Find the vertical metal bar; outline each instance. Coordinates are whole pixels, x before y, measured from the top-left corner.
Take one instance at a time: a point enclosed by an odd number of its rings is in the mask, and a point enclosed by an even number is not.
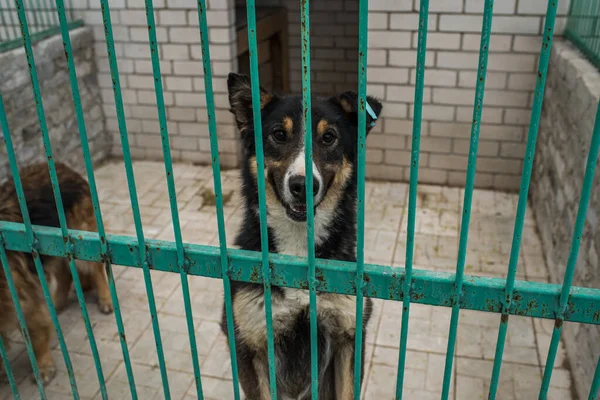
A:
[[[1,8],[0,9],[0,24],[1,22],[0,31],[0,43],[3,41],[7,40],[4,36],[9,37],[8,28],[5,17],[5,10]]]
[[[67,0],[68,4],[68,16],[70,21],[73,21],[74,17],[74,13],[73,0]]]
[[[358,112],[357,171],[358,188],[357,193],[357,257],[356,280],[356,315],[355,338],[354,377],[354,400],[360,399],[361,389],[362,364],[363,328],[364,286],[364,220],[365,206],[364,202],[365,196],[366,142],[366,130],[367,126],[366,113],[367,58],[368,42],[368,0],[359,0],[359,44],[358,49],[359,53],[358,62]]]
[[[581,39],[585,42],[588,35],[588,28],[591,22],[590,21],[590,17],[588,12],[589,2],[580,2],[580,16],[581,20],[579,25],[580,25],[581,32],[580,35]]]
[[[41,7],[38,11],[44,16],[43,21],[42,23],[45,28],[50,28],[51,26],[51,18],[50,5],[49,0],[42,0],[41,3]]]
[[[2,96],[0,93],[0,124],[5,142],[8,159],[23,220],[32,256],[36,270],[53,325],[56,331],[59,344],[62,353],[70,383],[71,389],[74,399],[79,399],[79,396],[71,361],[62,331],[47,283],[45,272],[43,268],[38,250],[38,242],[33,231],[26,200],[23,189],[13,145],[11,138]]]
[[[598,360],[594,375],[590,389],[588,400],[597,400],[599,392],[600,392],[600,358],[599,356]]]
[[[83,154],[85,167],[87,175],[97,228],[101,245],[102,258],[107,271],[108,280],[123,357],[130,387],[130,391],[133,399],[137,399],[137,394],[124,327],[117,294],[109,251],[98,195],[86,127],[81,102],[80,95],[69,32],[68,24],[63,0],[56,0],[57,13],[63,41],[74,105]]]
[[[19,325],[26,347],[39,393],[42,399],[47,399],[43,381],[40,375],[39,369],[24,315],[20,303],[17,290],[14,282],[4,245],[4,239],[0,234],[0,260],[8,287],[11,295]],[[6,354],[1,335],[0,341],[2,357],[13,393],[18,393]]]
[[[595,9],[592,14],[594,20],[594,27],[592,33],[590,48],[597,57],[600,52],[600,2],[593,2],[594,6],[595,4]]]
[[[426,53],[429,7],[429,0],[420,0],[420,7],[416,69],[416,81],[414,99],[414,114],[412,136],[409,197],[408,208],[407,236],[405,270],[405,275],[403,287],[403,308],[400,341],[399,358],[397,372],[396,399],[401,400],[403,396],[403,386],[409,324],[410,305],[414,251],[414,242],[416,217],[417,195],[422,115]]]
[[[568,13],[568,17],[566,22],[565,31],[573,31],[574,33],[577,24],[575,23],[579,5],[579,2],[575,0],[571,1],[570,1]]]
[[[20,400],[20,396],[14,378],[13,374],[7,354],[5,346],[1,334],[0,336],[0,366],[4,365],[4,367],[7,378],[11,391],[14,400]],[[3,243],[0,243],[1,248],[0,252],[4,253],[4,248]],[[0,242],[4,241],[0,235]],[[7,276],[7,268],[4,271]],[[11,278],[10,278],[12,283],[12,276]],[[13,285],[14,288],[14,282]],[[31,343],[28,344],[31,345]]]
[[[267,340],[270,390],[272,399],[277,399],[276,374],[272,317],[271,286],[271,269],[269,259],[268,228],[267,221],[265,178],[263,173],[257,173],[259,206],[262,264]],[[249,50],[251,81],[252,99],[253,119],[255,139],[257,171],[264,171],[264,161],[260,93],[260,87],[258,65],[258,51],[256,33],[256,13],[255,0],[247,0],[247,17]]]
[[[583,34],[580,36],[585,46],[589,47],[590,43],[590,39],[591,39],[594,26],[594,19],[592,15],[592,1],[585,1],[582,5],[583,9],[584,7],[582,14],[584,18],[582,25],[583,29]]]
[[[318,362],[318,351],[317,301],[316,290],[318,282],[315,277],[315,258],[314,225],[313,165],[312,144],[313,135],[312,127],[311,83],[310,74],[311,70],[310,63],[310,34],[309,1],[303,0],[301,4],[301,25],[302,47],[302,84],[305,139],[305,160],[306,182],[306,211],[308,274],[310,309],[310,337],[311,359],[311,381],[312,399],[317,400],[319,391],[318,386],[319,367]]]
[[[142,224],[136,187],[124,110],[116,55],[108,0],[101,0],[101,7],[105,31],[105,39],[113,86],[114,97],[121,142],[132,210],[138,244],[139,267],[142,267],[151,318],[163,388],[165,399],[170,400],[169,385],[159,324],[150,269],[151,259],[146,247]]]
[[[470,145],[467,170],[459,243],[455,285],[449,334],[442,391],[442,399],[447,399],[449,394],[454,354],[459,318],[465,262],[468,239],[468,235],[475,175],[481,119],[485,88],[489,46],[492,22],[494,0],[486,0],[484,6],[484,12],[479,56],[478,69],[473,115],[473,120],[471,128]]]
[[[203,395],[194,322],[190,297],[187,272],[189,268],[189,262],[186,258],[183,244],[179,214],[178,210],[171,153],[170,148],[166,115],[162,81],[160,69],[159,52],[157,39],[153,4],[152,0],[145,0],[147,23],[154,81],[162,146],[166,176],[174,234],[177,250],[177,257],[185,309],[194,375],[198,398],[203,400]]]
[[[46,13],[44,8],[43,5],[42,1],[46,1],[44,0],[35,0],[36,2],[36,7],[34,7],[33,11],[39,13],[40,15],[40,27],[47,27],[49,26]]]
[[[54,13],[52,9],[52,4],[51,0],[44,0],[44,4],[46,7],[46,12],[48,15],[48,21],[53,20],[51,21],[53,22],[49,23],[49,27],[59,25],[59,21],[58,16],[57,18],[58,13]],[[64,3],[63,5],[63,11],[64,9]]]
[[[536,85],[530,122],[521,180],[518,204],[516,215],[505,290],[505,296],[499,328],[493,368],[489,392],[489,400],[495,400],[497,392],[509,319],[509,313],[512,302],[514,286],[518,264],[524,222],[527,206],[528,192],[530,183],[536,144],[543,102],[547,74],[550,58],[558,0],[549,0],[547,6],[546,19],[538,67]]]
[[[103,398],[107,398],[104,376],[98,351],[84,297],[76,267],[72,249],[74,245],[72,239],[69,235],[56,169],[46,122],[41,93],[25,14],[23,4],[23,0],[16,0],[24,43],[26,55],[36,103],[36,110],[42,134],[43,145],[45,150],[50,177],[60,225],[61,232],[64,240],[66,253],[69,260],[69,266],[73,279],[73,283],[81,311],[95,365],[101,392]]]
[[[10,25],[12,26],[13,38],[15,40],[18,36],[17,24],[15,22],[13,14],[13,10],[11,10],[10,5],[10,0],[5,0],[6,10],[9,17]]]
[[[35,30],[40,28],[40,24],[38,20],[37,11],[38,10],[40,9],[39,4],[39,0],[37,0],[38,4],[38,5],[37,9],[34,5],[33,10],[28,11],[32,14],[32,15],[34,23],[33,24],[32,31],[36,32],[35,31]],[[17,5],[17,12],[19,15],[19,8]]]
[[[235,400],[240,400],[238,371],[232,301],[229,264],[227,252],[227,247],[221,178],[218,142],[218,134],[216,124],[214,94],[212,79],[212,68],[211,63],[205,0],[197,0],[201,44],[202,58],[207,109],[212,164],[214,192],[215,193],[219,241],[221,270],[224,289],[224,299],[231,364],[234,395]]]
[[[545,399],[548,391],[553,370],[556,354],[560,340],[564,318],[564,315],[567,310],[567,305],[578,255],[592,188],[600,144],[600,103],[597,109],[596,118],[589,151],[579,204],[569,256],[567,263],[561,294],[559,308],[556,312],[556,320],[548,352],[548,356],[545,369],[539,396],[540,399]]]

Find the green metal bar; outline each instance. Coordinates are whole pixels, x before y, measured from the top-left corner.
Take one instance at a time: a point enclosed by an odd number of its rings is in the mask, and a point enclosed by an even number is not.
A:
[[[33,258],[36,270],[53,325],[56,331],[60,349],[62,353],[70,383],[71,389],[74,399],[79,399],[78,391],[71,361],[63,334],[47,283],[46,275],[39,256],[39,242],[34,233],[21,181],[18,167],[8,123],[2,95],[0,93],[0,126],[2,129],[8,159],[23,220],[23,231],[25,235],[22,239],[26,249],[22,251],[31,253]],[[62,235],[60,235],[62,251],[66,254]]]
[[[48,15],[48,21],[52,20],[50,24],[49,22],[49,27],[59,25],[61,25],[58,16],[57,18],[58,13],[54,13],[52,9],[52,5],[51,0],[44,0],[44,4],[46,7],[46,11]],[[64,20],[68,22],[66,19]]]
[[[42,98],[32,49],[29,37],[28,26],[23,3],[23,0],[15,0],[17,5],[24,44],[33,89],[34,97],[36,101],[36,110],[42,134],[42,140],[45,151],[48,167],[61,230],[67,252],[67,256],[75,290],[81,311],[95,365],[101,393],[103,398],[108,398],[106,391],[104,375],[86,304],[73,256],[70,250],[72,244],[70,243],[66,218],[52,151],[50,138],[48,132]]]
[[[528,194],[532,170],[544,96],[545,87],[552,45],[558,0],[550,0],[547,5],[546,20],[538,67],[536,85],[530,122],[521,180],[518,204],[516,215],[506,283],[506,295],[499,327],[498,335],[488,399],[495,400],[499,382],[503,355],[509,320],[509,312],[511,305],[518,264],[524,222],[527,206]]]
[[[48,14],[45,8],[44,7],[47,3],[46,4],[46,0],[35,0],[37,8],[36,7],[33,11],[32,9],[33,13],[37,13],[36,12],[40,14],[40,27],[48,27],[50,26],[48,18]]]
[[[240,400],[239,383],[234,323],[231,291],[230,274],[226,236],[220,166],[217,128],[216,123],[213,83],[212,82],[212,71],[207,20],[206,13],[206,0],[197,0],[203,68],[209,132],[212,163],[213,179],[217,217],[219,241],[220,269],[222,276],[224,291],[224,299],[231,364],[234,395],[235,400]]]
[[[484,12],[479,56],[478,69],[473,115],[473,120],[471,128],[470,145],[467,170],[460,234],[455,284],[449,335],[446,358],[442,391],[442,399],[448,399],[450,387],[454,354],[460,311],[459,303],[463,288],[463,279],[468,239],[470,217],[478,148],[482,112],[486,78],[489,46],[492,22],[494,0],[486,0],[484,6]]]
[[[15,22],[13,14],[13,10],[11,10],[10,5],[10,0],[5,0],[5,10],[9,17],[10,25],[12,26],[13,40],[17,41],[20,45],[20,40],[17,28],[17,24]],[[2,48],[3,44],[0,44],[0,51],[2,51]],[[8,37],[10,37],[10,34],[8,34],[8,28],[7,31]]]
[[[74,105],[84,160],[98,233],[102,244],[102,259],[107,271],[107,275],[119,337],[132,398],[137,400],[137,393],[129,354],[124,326],[119,304],[107,240],[100,206],[87,133],[80,95],[69,32],[68,24],[63,0],[56,0],[57,13],[60,25],[61,31],[63,41]]]
[[[0,264],[2,265],[5,278],[11,295],[19,325],[26,347],[27,352],[30,360],[34,376],[40,395],[42,399],[47,399],[42,378],[41,378],[37,361],[32,344],[30,335],[20,303],[17,290],[15,286],[3,241],[2,236],[0,236]],[[4,347],[1,336],[0,337],[0,342],[2,357],[13,394],[16,392],[18,397],[18,393],[7,356]]]
[[[403,308],[400,341],[399,358],[397,371],[396,394],[396,399],[401,400],[403,396],[403,389],[408,333],[409,328],[410,300],[412,280],[412,272],[414,256],[414,246],[416,215],[419,162],[420,154],[420,138],[421,134],[425,68],[429,7],[429,0],[420,0],[418,40],[416,67],[416,81],[414,99],[414,112],[412,138],[410,173],[410,182],[408,208],[407,237],[405,267],[406,271],[403,288]]]
[[[574,43],[596,67],[600,67],[600,38],[598,32],[598,17],[600,13],[600,6],[599,2],[575,0],[571,2],[565,37]]]
[[[60,33],[60,28],[61,27],[57,26],[52,28],[47,29],[40,32],[30,34],[30,41],[32,44],[40,41]],[[7,51],[22,46],[22,38],[17,34],[17,38],[4,43],[0,43],[0,52]],[[78,21],[72,22],[68,24],[70,30],[83,26],[83,21],[79,20]]]
[[[104,33],[113,87],[117,117],[121,139],[121,146],[125,163],[125,171],[129,188],[129,195],[137,239],[137,265],[143,270],[149,309],[152,322],[152,329],[154,333],[154,339],[165,399],[169,400],[171,396],[169,388],[169,383],[158,319],[158,315],[150,271],[150,266],[152,259],[146,249],[139,204],[129,143],[129,138],[123,105],[123,97],[121,93],[121,85],[115,50],[115,45],[110,14],[110,7],[107,0],[100,0],[104,25]],[[151,268],[155,269],[154,263]]]
[[[301,8],[302,63],[302,83],[305,141],[306,201],[307,252],[308,267],[309,298],[311,365],[311,383],[312,399],[317,400],[319,391],[318,386],[319,369],[318,358],[317,292],[316,291],[318,282],[315,276],[315,254],[314,231],[314,217],[313,166],[312,141],[313,137],[312,126],[312,118],[310,66],[310,22],[309,1],[301,1]]]
[[[14,378],[12,370],[10,366],[10,363],[7,355],[5,346],[1,334],[0,336],[0,367],[3,363],[8,382],[11,389],[11,391],[14,400],[20,400],[20,396]],[[4,253],[4,249],[3,246],[1,252]],[[0,242],[2,239],[0,236]],[[5,268],[5,274],[7,272]],[[12,276],[11,279],[12,282]],[[13,285],[14,288],[14,282]],[[31,345],[31,343],[28,344]]]
[[[74,18],[74,13],[73,0],[67,0],[68,3],[69,19],[73,20]]]
[[[592,15],[592,1],[587,1],[583,3],[584,10],[582,14],[584,18],[581,25],[583,31],[582,35],[586,43],[586,47],[592,52],[592,48],[590,45],[590,36],[593,31],[593,27],[594,23]]]
[[[363,332],[363,316],[365,283],[364,278],[364,247],[365,179],[366,157],[366,130],[367,126],[366,111],[367,58],[368,42],[368,0],[359,0],[359,42],[358,49],[359,53],[358,62],[358,122],[357,159],[357,180],[358,184],[357,193],[357,253],[355,282],[356,286],[356,315],[355,338],[354,371],[354,399],[359,400],[361,392]]]
[[[34,22],[32,30],[35,30],[40,28],[40,24],[36,13],[36,9],[39,10],[40,8],[39,4],[39,0],[36,0],[38,4],[37,3],[37,8],[34,7],[32,11],[30,11],[31,14]],[[19,13],[19,9],[17,6],[17,13]]]
[[[594,18],[594,27],[592,33],[592,42],[590,46],[595,54],[600,54],[600,2],[594,2],[595,8],[592,14]]]
[[[42,14],[44,22],[43,21],[43,26],[48,27],[52,26],[52,24],[57,25],[57,24],[56,20],[53,24],[51,21],[52,15],[53,14],[50,10],[51,6],[50,5],[50,1],[48,0],[41,0],[42,2],[42,8],[38,11]],[[56,17],[55,15],[53,16]]]
[[[264,173],[257,173],[259,204],[263,283],[268,355],[270,392],[273,399],[277,399],[276,370],[276,363],[274,349],[274,338],[272,322],[271,279],[271,270],[269,256],[266,198],[265,179]],[[257,171],[264,171],[264,160],[260,95],[260,89],[258,65],[258,50],[256,34],[256,14],[255,0],[247,0],[247,17],[251,83],[253,118],[255,139]]]
[[[600,68],[600,55],[593,52],[581,38],[578,34],[571,31],[567,30],[564,35],[566,38],[576,45],[576,46],[590,61],[594,65],[598,68]]]
[[[576,24],[575,23],[578,7],[579,9],[579,2],[577,1],[570,1],[569,6],[568,17],[566,23],[565,29],[565,33],[570,30],[576,29],[575,28]]]
[[[178,266],[180,270],[180,277],[182,284],[182,289],[191,354],[198,399],[203,399],[203,394],[194,322],[190,297],[188,278],[186,270],[189,264],[186,259],[183,244],[180,221],[177,203],[176,192],[168,132],[161,73],[153,4],[152,0],[145,0],[149,39],[155,89],[162,146],[166,176],[175,241],[177,248]]]
[[[556,310],[556,320],[550,345],[539,397],[541,399],[545,399],[548,391],[553,370],[556,354],[560,340],[565,315],[569,312],[568,306],[570,293],[584,226],[591,193],[600,144],[600,103],[597,109],[596,119],[591,141],[578,209],[571,246],[560,297],[560,305],[558,310]]]
[[[561,286],[516,280],[510,314],[555,320],[556,316],[555,309],[560,300]],[[459,302],[460,308],[478,311],[500,313],[505,302],[505,279],[465,275],[463,282],[463,295]],[[455,273],[430,271],[414,269],[411,296],[411,303],[448,307],[453,305]],[[401,301],[403,294],[404,268],[365,264],[365,292],[369,297],[390,300]],[[350,295],[356,295],[355,277],[356,263],[316,259],[316,275],[320,277],[318,291]],[[573,287],[568,300],[564,321],[600,325],[600,289]],[[273,285],[298,289],[308,289],[307,258],[270,254]],[[190,262],[189,275],[222,279],[220,251],[217,247],[186,244],[185,249]],[[228,249],[231,280],[262,284],[262,253],[242,250]],[[139,246],[136,238],[109,234],[107,237],[112,259],[114,264],[141,268],[138,255]],[[145,243],[150,258],[154,261],[154,271],[178,272],[176,247],[173,243],[149,239]],[[102,261],[101,243],[96,233],[71,230],[71,238],[75,245],[74,254],[78,260]],[[35,234],[39,244],[39,253],[62,257],[66,256],[60,229],[45,227],[35,227]],[[0,222],[0,232],[5,238],[7,250],[26,252],[32,251],[27,243],[27,233],[23,224]]]
[[[0,8],[0,24],[1,22],[0,31],[0,42],[7,40],[4,38],[5,34],[8,38],[9,37],[8,28],[5,17],[4,12],[5,14],[5,9]]]
[[[142,268],[152,324],[164,395],[166,400],[170,400],[170,392],[159,323],[150,270],[150,263],[154,270],[156,266],[146,248],[144,235],[140,213],[138,198],[133,168],[126,122],[124,111],[117,60],[115,50],[109,4],[108,0],[101,0],[101,7],[105,31],[105,39],[111,74],[118,123],[131,204],[137,240],[137,266]]]
[[[600,392],[600,357],[599,357],[590,389],[588,400],[597,400],[599,392]]]

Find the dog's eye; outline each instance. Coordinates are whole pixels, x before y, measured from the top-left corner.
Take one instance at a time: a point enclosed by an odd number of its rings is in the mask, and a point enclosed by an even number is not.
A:
[[[331,145],[335,142],[337,138],[334,132],[332,131],[328,131],[323,134],[321,139],[324,145]]]
[[[281,130],[274,130],[271,135],[274,140],[279,143],[283,143],[286,142],[287,138],[287,133]]]

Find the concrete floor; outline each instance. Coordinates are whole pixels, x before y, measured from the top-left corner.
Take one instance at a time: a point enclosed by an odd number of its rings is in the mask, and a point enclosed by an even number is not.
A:
[[[437,186],[419,185],[414,268],[443,271],[455,270],[463,190]],[[414,304],[411,310],[405,380],[405,400],[440,399],[450,317],[449,309]],[[474,194],[466,267],[466,274],[505,277],[518,195],[477,189]],[[229,352],[218,325],[222,307],[222,285],[220,280],[190,276],[190,286],[205,399],[233,399]],[[116,281],[138,392],[139,399],[164,399],[142,273],[140,269],[115,266]],[[524,317],[511,317],[497,399],[537,399],[553,323]],[[403,183],[367,182],[365,251],[367,262],[403,267],[405,255],[408,185]],[[499,315],[462,310],[458,332],[451,398],[463,400],[486,399],[493,361],[499,321]],[[196,395],[179,274],[152,272],[153,285],[160,323],[172,399],[193,399]],[[402,306],[397,302],[377,300],[367,333],[366,373],[363,388],[363,399],[394,399]],[[175,173],[183,237],[185,242],[218,245],[215,207],[203,204],[203,192],[212,190],[212,171],[206,167],[176,164]],[[136,162],[134,166],[146,238],[174,240],[163,164],[154,162]],[[114,161],[98,169],[96,174],[107,231],[116,234],[135,235],[123,163]],[[100,352],[110,399],[131,398],[114,317],[100,314],[91,298],[88,306]],[[82,399],[100,398],[94,365],[77,301],[60,315]],[[517,279],[547,282],[548,276],[531,210],[527,211]],[[222,176],[224,193],[231,196],[225,207],[226,229],[231,244],[241,217],[238,190],[238,171],[225,171]],[[22,399],[30,399],[39,396],[28,378],[30,366],[19,337],[15,335],[10,354]],[[572,400],[571,378],[561,343],[548,399]],[[60,351],[56,344],[54,353],[60,371],[46,390],[51,399],[72,398]],[[12,397],[7,384],[0,384],[0,400]]]

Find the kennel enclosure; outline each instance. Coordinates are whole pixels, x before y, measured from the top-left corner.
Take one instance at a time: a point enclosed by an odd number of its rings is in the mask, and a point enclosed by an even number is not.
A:
[[[402,322],[396,398],[402,398],[410,303],[450,307],[452,312],[442,396],[448,399],[457,328],[461,308],[498,314],[499,331],[489,397],[496,398],[507,329],[512,314],[556,320],[539,398],[546,398],[563,322],[600,325],[600,289],[573,287],[572,281],[591,191],[600,142],[600,117],[594,128],[564,282],[561,286],[518,281],[516,275],[530,181],[558,4],[557,0],[548,0],[534,99],[526,146],[507,280],[465,275],[465,262],[486,80],[488,53],[493,22],[493,0],[485,0],[471,132],[456,274],[413,270],[423,95],[427,46],[429,0],[420,1],[414,120],[411,150],[407,251],[405,268],[364,264],[365,175],[368,1],[359,2],[358,81],[359,105],[358,176],[358,238],[356,263],[314,259],[314,215],[309,211],[307,226],[308,250],[306,259],[268,253],[266,200],[264,175],[258,177],[261,224],[262,252],[256,253],[226,248],[226,241],[210,51],[205,0],[198,0],[198,18],[203,67],[220,243],[218,247],[185,244],[181,236],[167,120],[155,19],[152,0],[146,0],[147,26],[159,123],[175,237],[175,242],[150,241],[144,237],[135,182],[113,33],[109,0],[101,0],[106,47],[109,58],[114,96],[137,236],[131,237],[106,235],[101,213],[69,34],[69,25],[63,0],[56,0],[56,9],[67,60],[74,104],[98,228],[98,233],[69,231],[66,223],[32,47],[33,34],[29,30],[27,9],[32,6],[16,0],[15,4],[31,77],[47,160],[62,228],[33,227],[30,223],[2,98],[0,93],[0,122],[25,224],[0,222],[0,260],[9,285],[41,397],[46,398],[6,258],[6,250],[32,253],[58,337],[61,350],[69,375],[73,397],[79,396],[67,346],[50,297],[39,255],[46,254],[68,258],[94,359],[102,396],[107,398],[104,376],[92,328],[74,266],[74,259],[101,261],[110,269],[111,263],[141,268],[144,274],[165,398],[171,397],[150,273],[151,269],[180,274],[198,399],[203,396],[200,366],[198,362],[193,316],[188,281],[188,275],[199,275],[219,279],[223,281],[229,332],[233,333],[230,283],[231,279],[262,284],[265,289],[265,305],[268,337],[271,395],[276,399],[275,368],[270,303],[271,285],[309,290],[311,300],[310,315],[311,320],[312,394],[316,400],[318,391],[316,323],[317,292],[332,292],[357,296],[356,325],[362,326],[362,298],[366,296],[403,302]],[[264,169],[259,88],[259,50],[255,1],[249,0],[247,6],[248,51],[253,93],[254,122],[258,169]],[[304,109],[310,109],[311,90],[310,61],[310,2],[301,0],[303,81]],[[109,272],[109,281],[132,398],[138,397],[113,276]],[[19,397],[4,347],[0,340],[0,351],[15,399]],[[306,161],[310,163],[312,151],[310,113],[306,113]],[[230,346],[235,398],[239,398],[235,346]],[[360,395],[360,354],[357,350],[355,364],[355,399]],[[596,399],[600,382],[600,367],[593,379],[589,399]],[[592,2],[574,2],[574,7],[593,7]],[[361,329],[357,329],[356,349],[362,345]],[[312,168],[307,168],[307,185],[312,186]],[[312,196],[307,196],[307,210],[312,210]],[[576,24],[569,35],[577,35]],[[585,32],[580,40],[588,43]],[[594,41],[586,46],[593,51]]]

